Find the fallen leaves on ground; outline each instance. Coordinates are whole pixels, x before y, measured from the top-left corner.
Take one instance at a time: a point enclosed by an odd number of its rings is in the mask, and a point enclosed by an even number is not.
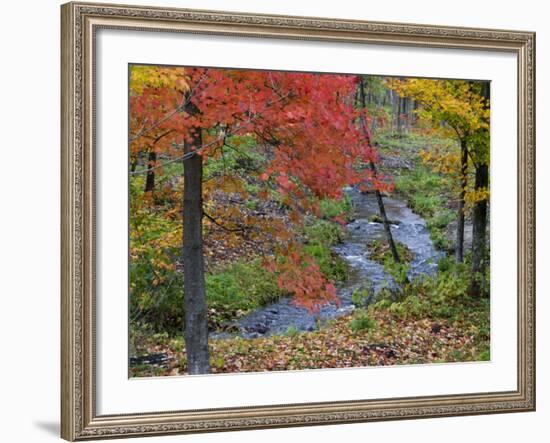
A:
[[[480,359],[480,352],[489,344],[478,336],[477,329],[467,322],[455,324],[442,323],[429,319],[403,321],[386,312],[378,312],[375,318],[376,326],[368,330],[353,332],[349,325],[352,316],[341,317],[328,323],[316,331],[252,339],[235,338],[210,340],[210,349],[212,373],[252,372],[395,365],[474,361]],[[166,353],[169,357],[168,362],[160,365],[141,365],[131,367],[131,377],[170,375],[184,375],[186,371],[186,359],[181,338],[166,343],[156,344],[147,347],[149,353]]]

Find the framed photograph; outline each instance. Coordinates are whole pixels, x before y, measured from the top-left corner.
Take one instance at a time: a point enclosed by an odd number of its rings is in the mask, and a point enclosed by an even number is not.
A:
[[[72,440],[528,411],[535,410],[535,34],[530,32],[112,5],[75,2],[62,5],[62,304],[62,438]]]

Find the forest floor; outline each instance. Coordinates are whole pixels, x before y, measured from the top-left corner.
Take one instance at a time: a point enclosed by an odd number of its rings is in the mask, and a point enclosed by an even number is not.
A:
[[[290,329],[286,334],[254,339],[233,338],[210,341],[211,368],[213,373],[251,372],[391,365],[458,362],[488,360],[488,324],[480,328],[489,306],[481,302],[460,319],[404,318],[385,309],[375,310],[366,317],[356,313],[332,321],[317,331],[300,333]],[[160,334],[152,337],[148,346],[148,354],[166,354],[166,360],[158,364],[132,365],[130,372],[133,377],[173,375],[186,374],[186,359],[183,340]]]
[[[468,268],[449,259],[442,259],[436,275],[421,282],[404,283],[398,292],[384,291],[368,306],[358,306],[353,312],[318,326],[315,331],[303,332],[290,328],[285,334],[249,339],[235,337],[209,340],[212,373],[268,371],[474,361],[490,360],[489,299],[473,299],[465,294],[469,279]],[[434,245],[452,257],[454,236],[453,224],[456,214],[451,178],[435,173],[420,161],[419,151],[423,144],[440,141],[414,136],[396,137],[384,136],[377,140],[382,156],[382,170],[394,177],[396,196],[406,201],[413,211],[425,219]],[[239,248],[224,247],[224,266],[206,275],[211,319],[211,328],[215,329],[228,320],[233,320],[284,295],[254,257],[253,249],[243,243],[244,255],[240,255]],[[130,367],[130,377],[185,375],[186,367],[185,345],[180,333],[156,333],[148,329],[135,328],[132,332],[134,358]],[[341,231],[337,224],[319,218],[298,233],[307,241],[307,246],[325,273],[335,280],[345,280],[347,276],[345,265],[331,252],[331,248],[340,241]],[[345,208],[349,212],[349,203],[324,202],[325,219]],[[254,206],[247,210],[274,215],[274,209]],[[139,356],[162,356],[156,364]],[[399,151],[399,162],[391,162],[393,151]],[[387,264],[388,251],[382,251],[380,261]]]

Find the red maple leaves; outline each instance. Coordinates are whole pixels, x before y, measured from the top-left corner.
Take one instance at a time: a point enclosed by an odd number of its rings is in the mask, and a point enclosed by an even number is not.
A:
[[[349,75],[196,68],[174,68],[174,74],[163,72],[170,80],[164,84],[155,77],[149,84],[146,76],[139,77],[143,84],[130,97],[131,119],[131,154],[153,149],[176,158],[182,155],[181,143],[190,137],[193,131],[202,130],[203,144],[198,150],[205,160],[213,152],[225,143],[228,137],[245,134],[254,136],[258,143],[268,146],[271,154],[268,167],[257,173],[260,179],[273,184],[296,214],[315,210],[311,196],[341,198],[344,186],[359,185],[366,189],[390,190],[391,186],[385,177],[376,175],[363,165],[378,161],[378,155],[358,125],[359,111],[355,106],[358,76]],[[270,269],[277,273],[279,285],[295,295],[295,302],[313,311],[323,304],[337,300],[335,286],[327,281],[314,261],[301,252],[297,243],[284,244],[284,259],[271,262]]]

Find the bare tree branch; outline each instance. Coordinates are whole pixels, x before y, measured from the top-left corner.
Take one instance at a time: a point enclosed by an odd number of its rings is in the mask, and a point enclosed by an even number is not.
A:
[[[229,228],[220,223],[220,222],[211,216],[203,210],[203,215],[216,225],[228,232],[245,232],[246,228],[241,226],[242,227],[236,228]]]

